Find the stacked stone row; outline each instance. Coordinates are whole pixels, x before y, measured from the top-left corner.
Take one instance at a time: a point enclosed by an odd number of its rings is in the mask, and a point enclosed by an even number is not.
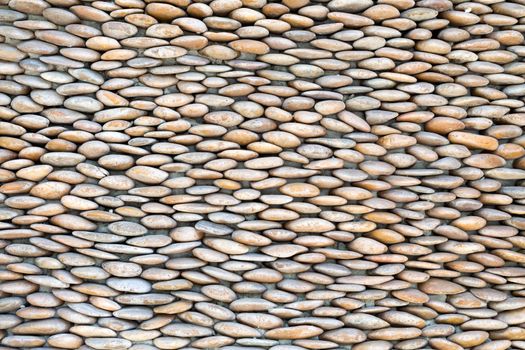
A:
[[[321,350],[328,349],[383,350],[397,349],[482,350],[525,349],[525,102],[525,5],[524,1],[373,0],[164,0],[83,1],[79,0],[0,0],[0,349],[130,349]]]

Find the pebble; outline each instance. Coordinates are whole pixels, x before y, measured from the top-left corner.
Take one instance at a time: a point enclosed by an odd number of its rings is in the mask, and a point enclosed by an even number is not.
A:
[[[142,1],[5,0],[0,5],[0,343],[5,349],[150,349],[303,350],[340,349],[370,350],[455,349],[498,350],[525,348],[524,241],[525,188],[524,35],[525,6],[519,1],[380,0],[284,0]]]
[[[304,339],[317,336],[322,334],[323,330],[318,327],[307,325],[301,325],[299,326],[294,326],[283,328],[277,328],[270,330],[265,333],[265,336],[271,339],[278,339],[282,340],[293,339]]]

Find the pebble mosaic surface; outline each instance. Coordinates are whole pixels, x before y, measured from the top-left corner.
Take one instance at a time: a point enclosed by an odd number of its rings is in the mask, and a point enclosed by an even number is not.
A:
[[[105,1],[56,0],[0,0],[0,349],[134,349],[319,350],[330,349],[375,350],[401,349],[480,350],[525,349],[525,42],[525,0],[491,0],[281,0],[125,0]]]

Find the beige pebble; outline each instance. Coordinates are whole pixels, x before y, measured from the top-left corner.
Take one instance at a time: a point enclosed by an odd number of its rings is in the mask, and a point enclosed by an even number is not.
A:
[[[525,155],[524,124],[525,71],[522,26],[525,4],[505,1],[392,0],[268,1],[260,0],[156,1],[76,2],[72,0],[10,0],[0,10],[0,238],[0,340],[5,348],[122,349],[239,348],[283,350],[354,348],[358,350],[460,349],[493,350],[523,347],[523,252]]]

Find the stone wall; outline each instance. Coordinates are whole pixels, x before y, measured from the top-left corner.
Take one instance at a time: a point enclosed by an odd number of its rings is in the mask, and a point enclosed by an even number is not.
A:
[[[85,349],[366,350],[464,349],[487,350],[525,349],[525,136],[525,44],[525,1],[521,0],[376,0],[128,0],[102,1],[60,0],[0,0],[0,349]]]

